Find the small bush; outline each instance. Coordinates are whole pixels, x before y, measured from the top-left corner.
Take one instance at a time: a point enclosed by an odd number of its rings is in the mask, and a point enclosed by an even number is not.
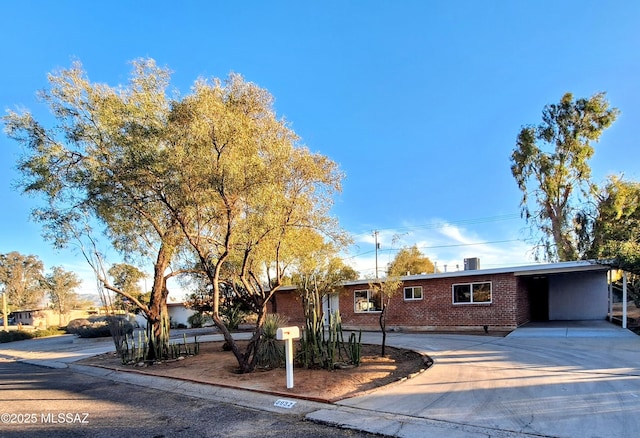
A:
[[[0,343],[4,343],[36,338],[59,335],[66,333],[64,330],[60,329],[56,326],[53,326],[46,329],[40,329],[33,331],[29,331],[21,330],[5,332],[0,330]]]
[[[3,331],[0,332],[0,343],[4,343],[18,341],[27,339],[31,339],[34,337],[32,333],[20,330],[16,331],[11,331],[7,332]]]
[[[189,317],[187,321],[191,328],[202,328],[205,324],[209,322],[210,318],[209,318],[204,314],[200,312],[198,312],[193,314]]]
[[[67,325],[66,329],[67,333],[72,334],[77,334],[78,330],[78,328],[85,326],[89,326],[91,323],[88,319],[80,318],[79,319],[75,319],[69,322]]]
[[[52,336],[61,335],[66,333],[66,330],[64,328],[60,328],[56,326],[52,326],[45,329],[39,329],[33,332],[32,334],[34,338],[38,338]]]
[[[88,338],[107,337],[111,336],[110,327],[105,321],[100,323],[93,323],[87,326],[82,326],[78,328],[76,333],[82,338]]]
[[[88,338],[107,337],[111,336],[111,331],[109,323],[111,317],[119,321],[121,321],[123,332],[129,335],[133,333],[134,326],[125,317],[117,316],[101,316],[99,317],[92,317],[88,320],[89,324],[77,326],[74,330],[81,338]],[[67,327],[67,332],[69,329],[69,324]]]

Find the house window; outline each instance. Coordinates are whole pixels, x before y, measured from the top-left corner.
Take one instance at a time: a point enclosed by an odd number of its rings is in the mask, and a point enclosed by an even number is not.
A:
[[[453,304],[491,303],[492,299],[492,293],[491,282],[481,282],[477,283],[455,284],[452,286],[453,294]]]
[[[423,300],[422,286],[416,286],[414,287],[405,287],[404,290],[404,300],[408,301],[411,300]]]
[[[365,290],[355,290],[354,293],[354,310],[356,313],[371,312],[379,312],[382,310],[381,301],[381,295],[379,291]]]

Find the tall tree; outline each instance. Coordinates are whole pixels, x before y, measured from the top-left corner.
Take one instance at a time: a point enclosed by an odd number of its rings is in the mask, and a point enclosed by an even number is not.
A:
[[[149,302],[144,297],[146,293],[140,286],[139,282],[146,277],[146,274],[139,269],[132,265],[124,263],[118,263],[113,265],[109,268],[108,273],[112,280],[113,285],[120,290],[146,304]],[[128,299],[118,294],[115,301],[119,308],[133,310],[136,314],[140,309],[133,305],[134,309],[129,309],[131,304]]]
[[[45,293],[41,281],[43,277],[43,264],[38,257],[31,255],[26,256],[14,251],[6,254],[0,254],[0,283],[3,287],[6,294],[8,304],[14,310],[27,310],[39,308],[42,304]]]
[[[435,267],[432,261],[418,250],[417,244],[410,247],[404,247],[397,253],[394,259],[388,266],[388,272],[396,276],[408,275],[408,273],[414,274],[427,273],[431,273],[435,272]]]
[[[66,246],[74,239],[80,241],[86,257],[104,287],[127,298],[141,309],[148,321],[149,360],[168,352],[169,320],[166,304],[168,293],[167,278],[178,273],[169,269],[184,239],[178,223],[160,200],[167,194],[167,178],[173,169],[168,169],[166,157],[170,150],[166,135],[170,102],[166,94],[169,78],[168,70],[157,67],[152,59],[134,61],[132,75],[128,86],[116,87],[90,82],[80,63],[74,63],[72,67],[49,75],[49,88],[39,95],[54,115],[56,124],[48,129],[28,113],[9,112],[4,118],[7,133],[26,148],[17,165],[23,177],[20,183],[25,193],[42,195],[46,203],[34,212],[35,218],[43,224],[44,235],[58,247]],[[108,236],[113,247],[127,259],[136,259],[155,267],[149,305],[144,303],[110,283],[96,240],[104,234]]]
[[[268,302],[282,284],[287,267],[304,252],[314,250],[308,239],[309,229],[331,240],[344,240],[344,234],[328,214],[334,192],[340,189],[341,174],[335,163],[320,154],[314,154],[298,143],[298,138],[285,121],[278,119],[273,108],[273,98],[267,91],[247,82],[240,75],[231,75],[226,81],[198,82],[190,96],[173,106],[171,116],[173,154],[167,158],[171,168],[176,170],[170,179],[169,193],[181,193],[178,197],[166,196],[162,199],[181,226],[193,252],[210,283],[212,292],[211,316],[238,360],[241,371],[246,372],[253,370]],[[250,306],[257,315],[255,332],[244,351],[239,349],[220,315],[222,288]]]
[[[59,325],[63,327],[63,317],[79,303],[79,296],[75,290],[82,282],[75,273],[63,269],[62,267],[54,266],[49,274],[45,275],[42,282],[44,287],[48,293],[52,307],[57,311],[59,318]]]
[[[604,259],[612,261],[615,265],[640,274],[640,218],[640,183],[633,181],[626,181],[617,177],[610,177],[607,183],[596,195],[596,203],[594,208],[584,208],[579,215],[577,220],[579,233],[579,247],[585,258]]]
[[[591,169],[588,163],[594,152],[593,142],[597,142],[603,131],[614,122],[619,112],[616,108],[611,108],[603,93],[598,93],[589,98],[574,99],[572,93],[566,93],[558,104],[546,105],[542,113],[542,121],[539,125],[523,127],[517,138],[516,147],[511,155],[511,171],[523,195],[521,201],[522,214],[541,234],[539,245],[545,259],[565,261],[579,258],[575,222],[578,206],[592,195]]]
[[[59,124],[48,130],[28,114],[9,113],[5,118],[8,134],[26,147],[27,153],[19,162],[25,192],[42,194],[48,203],[35,213],[56,245],[66,245],[71,238],[85,236],[93,246],[102,230],[92,228],[101,224],[115,249],[125,255],[125,260],[136,259],[153,263],[154,273],[149,305],[143,303],[110,282],[98,251],[87,257],[104,287],[125,297],[140,308],[148,320],[149,360],[168,352],[169,322],[166,302],[168,277],[197,271],[208,278],[214,295],[212,317],[236,355],[242,371],[252,371],[267,303],[282,283],[287,258],[292,259],[304,230],[314,229],[331,239],[342,238],[336,221],[328,215],[332,194],[340,188],[341,175],[334,162],[301,146],[286,122],[276,117],[270,93],[232,74],[227,81],[198,81],[188,96],[171,100],[166,95],[169,79],[168,71],[157,67],[153,60],[134,61],[134,71],[128,86],[116,88],[90,82],[79,64],[50,77],[51,90],[42,94]],[[244,353],[240,351],[219,315],[220,286],[223,282],[252,303],[258,315],[255,334]],[[189,258],[185,270],[173,268],[179,254]]]

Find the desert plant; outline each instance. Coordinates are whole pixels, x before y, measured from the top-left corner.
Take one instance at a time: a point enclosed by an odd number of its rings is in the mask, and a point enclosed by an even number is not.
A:
[[[351,363],[356,366],[359,366],[361,361],[361,341],[362,333],[363,332],[359,331],[357,339],[355,333],[351,333],[348,344],[348,350]]]
[[[276,339],[276,333],[278,328],[284,326],[288,321],[287,317],[277,314],[270,314],[266,316],[262,329],[261,340],[258,350],[256,354],[258,366],[268,368],[277,368],[282,366],[285,358],[284,351],[284,346],[283,342]]]
[[[322,318],[316,318],[312,312],[311,317],[307,319],[302,334],[297,355],[297,359],[300,364],[307,368],[319,367],[331,370],[339,363],[347,362],[356,366],[360,363],[361,340],[361,334],[357,339],[353,333],[347,345],[344,341],[343,331],[339,311],[329,315],[329,324],[325,329]]]
[[[207,320],[205,315],[201,312],[197,312],[188,317],[187,321],[191,328],[199,328],[203,327],[206,321]]]
[[[238,304],[232,307],[228,307],[224,306],[221,310],[222,317],[226,327],[230,330],[237,330],[240,324],[244,321],[246,314],[242,309],[241,305]]]

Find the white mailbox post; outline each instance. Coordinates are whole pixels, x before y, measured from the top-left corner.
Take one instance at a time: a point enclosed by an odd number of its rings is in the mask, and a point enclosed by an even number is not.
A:
[[[293,388],[294,384],[293,383],[293,339],[298,339],[300,336],[300,332],[298,326],[288,327],[278,328],[276,334],[276,340],[285,340],[285,354],[286,376],[286,380],[287,388]]]

